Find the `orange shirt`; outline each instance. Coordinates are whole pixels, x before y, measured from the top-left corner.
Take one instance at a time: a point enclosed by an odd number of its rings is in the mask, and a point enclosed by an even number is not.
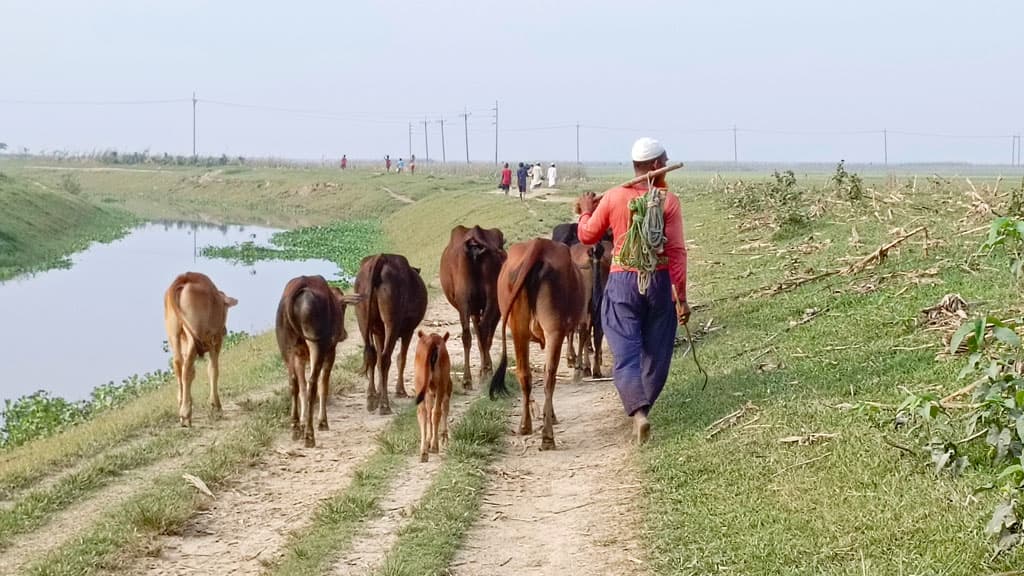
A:
[[[584,213],[579,217],[577,234],[580,241],[585,244],[594,244],[599,241],[607,229],[611,228],[614,239],[613,257],[618,255],[626,237],[631,221],[631,215],[628,204],[633,199],[646,193],[647,189],[646,184],[639,184],[632,187],[616,187],[604,193],[600,203],[592,214]],[[666,192],[664,207],[664,233],[666,240],[661,255],[667,257],[668,263],[657,268],[668,270],[679,299],[686,300],[687,255],[683,229],[681,206],[677,195]],[[613,262],[611,272],[631,271]]]

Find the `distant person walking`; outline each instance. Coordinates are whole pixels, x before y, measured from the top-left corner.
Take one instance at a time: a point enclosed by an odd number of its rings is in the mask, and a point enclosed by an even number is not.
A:
[[[410,159],[409,170],[410,168],[410,174],[414,174],[415,173],[416,161],[415,155],[412,155]]]
[[[525,200],[525,195],[527,183],[527,179],[529,170],[523,162],[518,163],[517,178],[517,184],[520,200]]]
[[[555,163],[551,163],[547,171],[548,187],[553,189],[556,185],[557,179],[557,171]]]
[[[403,170],[405,165],[403,158],[399,157],[397,164],[397,172],[401,174]]]
[[[508,195],[510,189],[512,173],[507,162],[503,166],[501,173],[499,188],[504,191],[505,195]]]
[[[389,155],[385,155],[385,162],[386,172],[390,172],[392,163]]]
[[[347,156],[343,155],[340,162],[340,168],[344,171],[347,167]]]
[[[544,178],[543,173],[543,168],[539,162],[534,164],[531,170],[532,180],[531,188],[537,188],[541,186]]]

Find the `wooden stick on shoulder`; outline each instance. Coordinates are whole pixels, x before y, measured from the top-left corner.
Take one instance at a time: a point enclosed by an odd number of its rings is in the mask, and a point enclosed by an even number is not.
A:
[[[638,183],[647,182],[648,178],[653,178],[684,167],[684,163],[680,162],[681,163],[672,164],[649,172],[643,175],[638,176],[626,182],[622,183],[619,187],[628,187]],[[574,205],[574,213],[578,215],[581,213],[578,200]],[[599,203],[603,195],[597,195],[595,198],[598,204]]]
[[[621,184],[620,187],[626,187],[645,182],[649,179],[652,179],[663,174],[682,168],[685,164],[681,162],[680,163],[672,164],[649,172],[643,175],[637,176],[630,180]]]

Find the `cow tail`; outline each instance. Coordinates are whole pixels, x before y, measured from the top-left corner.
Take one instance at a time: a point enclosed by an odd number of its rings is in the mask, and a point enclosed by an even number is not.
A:
[[[601,306],[603,297],[604,287],[602,283],[602,273],[601,258],[597,258],[591,257],[592,279],[592,287],[590,305],[590,320],[595,336],[601,329]],[[599,343],[595,342],[595,346]]]
[[[502,352],[500,361],[492,377],[489,388],[489,395],[492,400],[496,399],[498,395],[505,396],[509,394],[505,381],[508,361],[507,356],[507,327],[508,317],[511,312],[514,302],[525,285],[532,269],[539,259],[542,249],[540,242],[533,242],[518,267],[511,273],[512,279],[511,294],[509,300],[509,306],[502,316],[501,330],[502,334]]]
[[[372,342],[372,320],[378,313],[378,305],[376,297],[376,290],[381,282],[381,273],[385,263],[385,259],[383,255],[379,255],[376,259],[370,275],[370,284],[367,303],[367,330],[365,330],[363,335],[364,353],[363,374],[367,375],[374,369],[377,359],[377,352]]]
[[[432,341],[429,345],[428,362],[428,369],[426,374],[427,384],[420,389],[416,396],[415,403],[418,405],[422,403],[430,386],[435,384],[433,378],[437,368],[437,363],[439,359],[440,345],[436,342]]]
[[[205,347],[198,337],[196,331],[189,323],[180,306],[180,296],[188,282],[184,276],[179,276],[172,284],[170,301],[173,311],[180,320],[185,331],[191,338],[195,344],[198,357],[204,356],[205,351]]]

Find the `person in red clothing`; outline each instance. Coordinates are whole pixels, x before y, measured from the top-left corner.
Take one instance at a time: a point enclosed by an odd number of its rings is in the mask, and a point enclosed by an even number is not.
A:
[[[593,193],[585,193],[579,200],[578,238],[582,243],[590,245],[598,243],[609,227],[614,235],[613,262],[603,297],[601,318],[615,360],[613,379],[626,413],[633,418],[637,443],[646,443],[650,432],[648,415],[665,385],[674,348],[674,340],[677,326],[688,322],[690,310],[686,300],[686,273],[687,257],[679,198],[666,191],[663,205],[664,239],[656,269],[648,274],[624,264],[620,256],[632,219],[629,201],[647,194],[649,185],[660,190],[666,190],[665,176],[661,175],[652,181],[608,190],[598,203]],[[635,174],[640,176],[667,165],[668,157],[664,147],[653,138],[640,138],[632,147],[632,157]],[[637,282],[641,275],[645,281]]]
[[[344,171],[347,167],[347,155],[343,155],[340,162],[340,168]]]
[[[512,176],[512,172],[509,167],[508,163],[504,163],[504,166],[501,172],[501,176],[499,188],[503,190],[506,195],[508,195],[510,188]]]

